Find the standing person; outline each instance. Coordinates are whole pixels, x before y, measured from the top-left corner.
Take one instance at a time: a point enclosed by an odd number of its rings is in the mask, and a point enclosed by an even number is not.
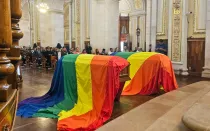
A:
[[[87,47],[86,45],[86,50],[87,54],[92,54],[92,46],[91,48],[90,43],[88,43]]]
[[[37,48],[37,44],[35,42],[33,45],[33,49]]]
[[[148,52],[152,52],[152,45],[150,43]]]
[[[61,51],[61,57],[62,57],[68,54],[67,50],[64,46]]]
[[[56,48],[61,49],[62,47],[60,43],[58,43],[56,47]]]
[[[162,54],[167,55],[168,49],[167,44],[164,43],[162,39],[157,43],[155,51]]]

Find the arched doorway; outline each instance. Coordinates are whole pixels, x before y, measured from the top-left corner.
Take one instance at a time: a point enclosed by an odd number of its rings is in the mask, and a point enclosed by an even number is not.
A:
[[[120,20],[119,29],[120,36],[119,41],[119,47],[123,48],[122,47],[122,41],[125,40],[126,41],[124,45],[127,46],[128,46],[129,51],[133,51],[138,47],[143,49],[141,50],[146,50],[146,4],[144,0],[121,0],[119,5],[120,17],[119,22]],[[122,34],[124,35],[121,35]]]

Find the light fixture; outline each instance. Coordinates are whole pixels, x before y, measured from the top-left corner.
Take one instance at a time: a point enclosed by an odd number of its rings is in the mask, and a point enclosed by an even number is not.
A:
[[[44,3],[43,0],[41,1],[43,2],[40,2],[37,6],[38,10],[42,13],[46,13],[49,9],[49,5],[48,7],[47,3]]]

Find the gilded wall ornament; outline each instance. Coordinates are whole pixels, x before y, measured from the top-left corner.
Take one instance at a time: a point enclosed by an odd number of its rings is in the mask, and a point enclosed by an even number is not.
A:
[[[182,15],[182,11],[181,7],[182,3],[182,0],[174,0],[173,7],[173,14],[171,15],[173,15],[172,19],[173,17],[172,32],[172,43],[171,47],[172,53],[172,61],[177,62],[181,62],[181,44],[182,34],[181,30],[182,26],[182,18],[181,20]]]
[[[142,0],[134,0],[135,8],[137,9],[141,9],[142,7]]]

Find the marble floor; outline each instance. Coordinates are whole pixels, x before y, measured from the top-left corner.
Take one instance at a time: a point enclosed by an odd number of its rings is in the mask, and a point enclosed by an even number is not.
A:
[[[23,68],[23,83],[21,89],[20,88],[19,101],[20,101],[32,96],[34,97],[37,96],[41,96],[45,94],[49,89],[51,82],[51,80],[53,75],[53,71],[51,70],[47,71],[45,70],[37,69]],[[32,118],[28,119],[24,118],[16,117],[15,128],[14,126],[14,131],[27,131],[30,127],[30,131],[56,131],[56,126],[57,120],[44,118]],[[158,95],[147,96],[143,96],[138,95],[134,96],[122,96],[120,102],[116,102],[114,108],[112,116],[110,120],[110,121],[114,119],[140,105],[156,97]],[[205,79],[202,78],[189,76],[190,77],[183,77],[177,76],[177,80],[179,87],[182,87],[192,83],[200,81]]]

